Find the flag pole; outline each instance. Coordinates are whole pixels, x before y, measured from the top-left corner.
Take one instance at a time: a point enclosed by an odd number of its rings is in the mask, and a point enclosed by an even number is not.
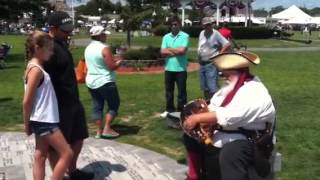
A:
[[[73,25],[75,25],[75,19],[74,15],[75,17],[74,11],[74,7],[73,0],[71,0],[71,6],[72,10],[71,8],[72,12]]]

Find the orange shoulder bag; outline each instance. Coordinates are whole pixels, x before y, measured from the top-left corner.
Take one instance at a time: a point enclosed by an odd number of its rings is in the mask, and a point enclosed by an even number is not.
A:
[[[85,59],[81,58],[78,63],[77,67],[76,68],[76,76],[77,82],[83,84],[81,83],[85,83],[85,80],[87,72],[87,68],[85,63]]]

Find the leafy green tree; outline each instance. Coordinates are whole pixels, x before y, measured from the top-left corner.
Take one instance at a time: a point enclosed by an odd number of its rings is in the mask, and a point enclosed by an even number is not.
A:
[[[278,6],[271,8],[272,9],[268,12],[271,14],[275,14],[284,10],[285,8],[282,6]]]
[[[130,48],[131,42],[131,32],[134,30],[138,30],[142,22],[143,21],[149,18],[151,18],[153,11],[158,4],[159,6],[160,0],[152,0],[154,1],[148,0],[127,0],[127,5],[121,8],[121,17],[124,21],[124,28],[127,32],[127,44]]]
[[[255,17],[267,17],[268,15],[268,11],[267,11],[263,8],[261,9],[257,9],[253,11]]]
[[[299,7],[302,11],[310,15],[310,10],[305,7]]]
[[[310,10],[309,11],[310,14],[308,15],[315,16],[320,16],[320,7],[316,7]]]
[[[117,7],[108,0],[90,0],[86,5],[82,5],[76,8],[77,14],[77,15],[82,14],[87,15],[91,15],[98,16],[102,14],[112,13],[115,9]],[[98,13],[100,13],[98,10],[100,7],[101,9],[101,14]]]
[[[129,47],[131,44],[131,32],[140,28],[141,23],[145,20],[152,20],[154,26],[163,23],[166,15],[165,11],[162,10],[161,6],[170,2],[170,0],[126,0],[126,5],[122,6],[120,2],[114,4],[107,0],[90,0],[86,5],[82,5],[76,8],[76,16],[79,16],[80,14],[89,15],[99,15],[98,9],[101,8],[101,15],[114,12],[115,11],[120,14],[121,18],[124,20],[123,27],[127,32],[127,43]],[[152,12],[156,11],[156,16],[152,16]]]
[[[18,20],[18,18],[23,16],[23,13],[28,13],[30,14],[33,21],[34,22],[35,22],[39,25],[43,23],[44,19],[42,12],[50,5],[46,2],[48,1],[40,0],[1,0],[0,7],[0,19],[4,19],[8,21],[14,22]]]

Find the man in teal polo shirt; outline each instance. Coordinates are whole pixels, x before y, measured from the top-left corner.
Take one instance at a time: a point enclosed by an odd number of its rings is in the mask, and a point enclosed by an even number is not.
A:
[[[162,40],[161,51],[161,55],[166,58],[165,61],[165,85],[166,107],[166,111],[160,115],[162,117],[166,117],[168,113],[176,111],[181,111],[183,107],[187,100],[186,84],[187,76],[187,57],[186,55],[188,47],[189,41],[189,35],[181,30],[181,20],[177,17],[173,17],[169,20],[171,27],[171,32],[165,35]],[[174,88],[176,82],[178,90],[177,109],[175,109],[174,102]]]

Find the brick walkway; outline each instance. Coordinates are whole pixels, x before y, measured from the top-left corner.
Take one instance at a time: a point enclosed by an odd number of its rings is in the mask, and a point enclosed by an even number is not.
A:
[[[94,172],[95,176],[94,180],[102,180],[106,179],[111,180],[181,180],[185,179],[185,174],[187,167],[179,164],[175,161],[165,156],[136,146],[119,143],[114,141],[99,139],[88,138],[84,143],[84,146],[78,161],[78,167],[85,171]],[[34,147],[34,137],[27,137],[21,133],[11,133],[0,133],[0,180],[32,180],[32,166]],[[51,175],[51,171],[47,163],[46,170],[46,180],[49,180]]]

